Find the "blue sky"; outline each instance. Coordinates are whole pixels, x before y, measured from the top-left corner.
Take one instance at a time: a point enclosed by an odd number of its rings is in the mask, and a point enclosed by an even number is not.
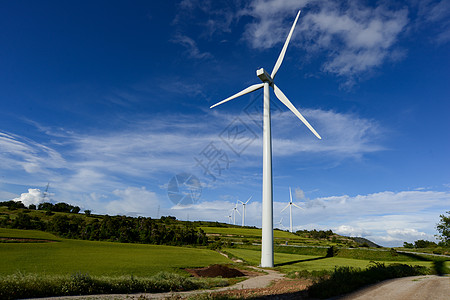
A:
[[[446,1],[333,1],[329,0],[275,1],[185,1],[131,1],[3,1],[0,5],[0,170],[0,200],[18,199],[28,204],[42,201],[42,193],[49,182],[48,200],[66,202],[100,213],[150,216],[173,215],[180,219],[227,221],[235,202],[253,196],[247,207],[246,224],[261,226],[262,157],[261,90],[242,97],[210,110],[209,106],[259,81],[255,73],[260,66],[271,72],[298,9],[303,9],[283,63],[277,74],[276,83],[324,139],[319,140],[272,94],[272,118],[274,197],[274,222],[284,229],[289,225],[288,213],[280,212],[289,200],[289,186],[293,189],[294,201],[306,209],[294,211],[294,229],[331,229],[342,234],[366,237],[386,246],[401,245],[404,240],[433,239],[439,215],[450,209],[449,77],[450,73],[450,3]],[[169,182],[178,174],[192,174],[202,193],[190,206],[175,205],[168,195]]]

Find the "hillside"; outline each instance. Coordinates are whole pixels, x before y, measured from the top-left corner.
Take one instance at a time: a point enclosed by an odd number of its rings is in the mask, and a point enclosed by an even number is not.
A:
[[[117,216],[86,214],[79,214],[79,208],[62,203],[53,205],[45,203],[31,209],[25,208],[19,204],[10,202],[0,203],[0,227],[7,228],[37,230],[53,233],[62,238],[133,243],[176,245],[187,245],[208,246],[214,248],[236,244],[259,244],[261,240],[261,229],[254,227],[244,227],[218,222],[196,221],[180,221],[170,216],[157,219],[138,217]],[[328,247],[332,246],[357,248],[360,244],[357,240],[335,234],[331,231],[304,230],[291,233],[274,229],[274,244],[285,245]],[[366,240],[366,244],[378,246]]]

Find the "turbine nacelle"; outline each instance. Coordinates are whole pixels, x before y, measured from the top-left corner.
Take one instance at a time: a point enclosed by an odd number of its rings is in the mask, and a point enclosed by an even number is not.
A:
[[[271,85],[273,84],[273,80],[271,76],[268,74],[264,68],[261,68],[256,71],[257,76],[259,77],[261,81],[266,82],[267,82]]]

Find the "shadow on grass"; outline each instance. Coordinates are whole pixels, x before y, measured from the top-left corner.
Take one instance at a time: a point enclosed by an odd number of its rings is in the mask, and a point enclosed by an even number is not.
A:
[[[273,266],[277,267],[281,266],[290,265],[297,263],[304,262],[320,260],[327,258],[330,258],[326,256],[322,257],[308,259],[305,259],[292,261],[281,263],[276,264]]]
[[[433,261],[433,259],[428,257],[427,257],[417,254],[409,252],[398,252],[399,254],[410,257],[411,258],[421,261]]]

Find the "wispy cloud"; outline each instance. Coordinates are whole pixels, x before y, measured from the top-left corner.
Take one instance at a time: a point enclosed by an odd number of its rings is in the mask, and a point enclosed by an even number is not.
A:
[[[2,133],[0,141],[2,149],[9,149],[0,153],[0,159],[7,161],[10,168],[19,168],[21,172],[8,174],[14,183],[27,186],[30,181],[51,182],[50,187],[56,201],[62,200],[98,212],[117,214],[140,214],[156,216],[156,211],[161,205],[161,214],[170,214],[181,218],[202,219],[227,221],[228,210],[233,208],[236,199],[217,200],[207,195],[194,206],[175,209],[159,186],[163,186],[170,176],[180,171],[189,170],[195,166],[194,156],[212,141],[220,144],[219,133],[229,124],[230,115],[212,112],[205,117],[209,127],[195,117],[178,115],[154,118],[150,121],[138,121],[129,128],[120,132],[83,134],[62,130],[53,130],[40,126],[40,130],[48,134],[48,143],[42,144],[12,134]],[[389,191],[357,196],[342,195],[310,199],[303,197],[302,191],[294,188],[294,195],[306,211],[295,211],[302,221],[294,221],[296,229],[309,228],[333,229],[341,233],[365,236],[384,245],[393,245],[423,237],[432,238],[435,222],[450,200],[450,193],[430,190],[419,190],[396,192]],[[285,122],[296,122],[283,112],[274,119],[274,133],[278,127],[289,128],[284,134],[295,137],[290,139],[276,138],[274,152],[281,156],[291,157],[300,152],[304,154],[319,153],[323,156],[330,156],[353,157],[384,149],[378,140],[381,130],[375,122],[354,115],[318,110],[305,110],[306,117],[316,125],[317,129],[331,140],[329,144],[316,143],[314,137],[306,138],[308,131],[298,133],[300,127],[286,126]],[[245,159],[233,166],[237,171],[233,173],[234,180],[250,182],[254,172],[259,169],[260,159]],[[247,207],[247,224],[261,225],[260,199],[253,199]],[[279,220],[284,215],[280,212],[289,199],[287,194],[284,202],[274,202],[274,219]],[[260,137],[248,149],[250,157],[260,156]],[[40,168],[29,170],[22,164],[31,158]],[[293,151],[282,151],[282,143]],[[248,126],[257,126],[249,119]],[[10,171],[3,168],[2,175]],[[242,178],[234,178],[238,173]]]
[[[194,158],[211,143],[227,151],[232,160],[239,161],[231,167],[245,171],[243,176],[249,172],[254,173],[251,168],[259,168],[261,152],[262,131],[250,117],[242,113],[240,120],[248,127],[252,129],[253,139],[241,153],[253,159],[242,159],[234,153],[226,142],[229,135],[226,131],[235,116],[215,111],[211,111],[202,118],[186,115],[166,115],[162,117],[153,117],[149,120],[137,120],[132,124],[120,131],[82,133],[45,127],[38,124],[38,129],[47,135],[48,141],[44,144],[35,142],[26,138],[5,133],[0,134],[0,145],[3,150],[0,155],[4,167],[2,171],[15,170],[7,174],[11,183],[27,185],[39,184],[43,185],[48,181],[55,183],[61,190],[88,193],[94,192],[109,193],[118,188],[127,189],[123,177],[139,186],[146,186],[150,181],[182,171],[193,169],[197,163]],[[294,157],[300,153],[307,154],[321,153],[333,160],[358,157],[371,152],[383,150],[379,138],[381,130],[375,121],[360,118],[355,115],[318,110],[304,110],[305,115],[327,139],[322,142],[315,139],[290,112],[284,112],[276,116],[273,121],[274,143],[274,155],[278,157]],[[157,181],[157,185],[164,184]]]
[[[427,0],[420,1],[412,1],[413,6],[417,8],[418,19],[416,20],[416,24],[417,30],[421,30],[425,26],[432,26],[432,31],[434,34],[429,37],[438,44],[442,44],[446,43],[450,41],[450,2],[443,0],[439,1]]]
[[[212,58],[211,54],[207,52],[201,52],[198,47],[197,43],[191,38],[185,35],[183,35],[179,34],[172,39],[172,42],[182,45],[186,50],[187,56],[191,58],[198,59],[203,59]]]
[[[58,152],[51,148],[27,138],[4,132],[0,132],[0,149],[2,149],[0,156],[2,163],[2,168],[8,170],[15,170],[20,169],[25,171],[28,173],[45,173],[50,169],[63,167],[66,163],[62,156]]]

